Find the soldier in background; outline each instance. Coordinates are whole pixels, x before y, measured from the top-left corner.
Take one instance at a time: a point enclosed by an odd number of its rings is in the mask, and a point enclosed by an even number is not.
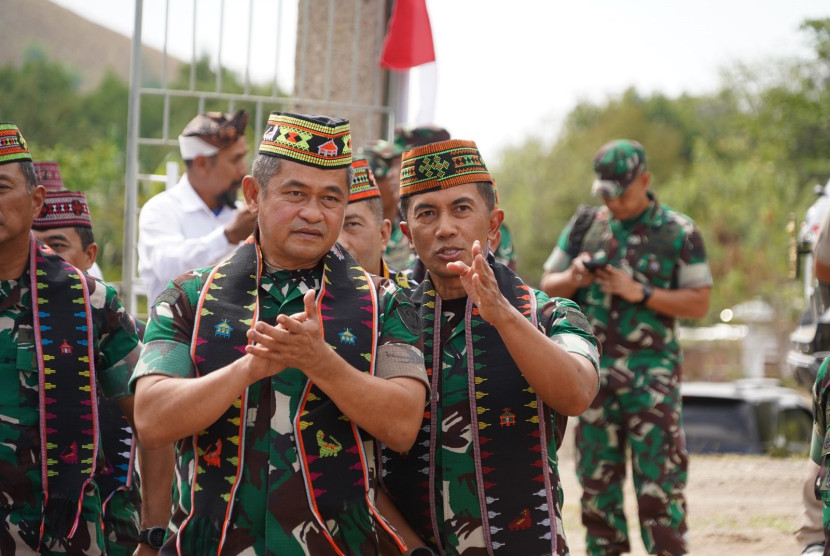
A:
[[[649,554],[676,555],[688,552],[685,495],[688,461],[681,424],[681,354],[676,328],[678,318],[702,318],[708,310],[712,279],[701,235],[691,219],[661,204],[650,189],[650,175],[646,168],[645,148],[634,140],[615,140],[602,146],[592,162],[596,178],[591,193],[602,198],[604,207],[581,207],[563,232],[544,268],[541,289],[550,295],[575,299],[586,314],[602,347],[599,392],[591,406],[578,420],[576,435],[577,476],[582,487],[582,520],[587,529],[586,547],[589,555],[613,555],[631,551],[623,508],[623,485],[625,481],[627,450],[630,446],[642,537]]]

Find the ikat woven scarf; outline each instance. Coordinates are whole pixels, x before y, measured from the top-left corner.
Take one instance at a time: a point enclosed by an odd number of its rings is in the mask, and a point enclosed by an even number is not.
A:
[[[59,535],[71,537],[78,526],[84,489],[93,478],[98,450],[98,426],[96,380],[94,366],[94,346],[90,304],[90,287],[84,274],[46,247],[40,245],[31,234],[29,255],[32,309],[39,378],[39,402],[42,478],[44,494],[44,519],[41,524],[41,540],[46,522]]]
[[[489,554],[555,554],[559,539],[554,501],[556,479],[549,461],[549,445],[555,417],[527,383],[494,327],[482,319],[471,300],[467,300],[464,321],[466,358],[455,358],[450,368],[442,365],[443,346],[441,340],[442,303],[428,275],[412,296],[423,318],[425,362],[433,393],[415,444],[408,454],[402,456],[384,451],[384,483],[397,502],[406,501],[399,506],[418,532],[431,531],[432,540],[442,553],[446,553],[443,543],[449,536],[462,536],[464,532],[448,530],[449,522],[438,524],[436,509],[448,505],[441,497],[442,483],[447,480],[435,464],[435,453],[442,449],[437,436],[444,424],[438,421],[441,399],[441,376],[460,374],[468,377],[467,416],[472,434],[472,456],[475,460],[475,487],[480,504],[481,522],[468,517],[465,523],[470,528],[482,527]],[[502,294],[529,320],[537,326],[536,298],[533,291],[505,266],[495,263],[491,255],[488,260],[495,273]]]
[[[308,380],[293,424],[308,501],[285,501],[292,504],[308,503],[318,522],[321,533],[336,553],[347,553],[341,541],[330,534],[327,522],[338,518],[338,512],[349,502],[365,500],[367,510],[379,518],[371,500],[366,456],[360,429],[346,418],[324,392]],[[257,241],[252,237],[214,269],[203,287],[198,307],[192,346],[192,356],[200,375],[225,366],[245,353],[246,333],[259,318],[258,294],[262,271],[262,257]],[[324,258],[321,290],[317,296],[318,314],[326,341],[351,365],[363,371],[373,373],[378,331],[378,309],[376,292],[368,275],[347,252],[335,245]],[[245,464],[246,409],[256,401],[249,400],[247,391],[210,429],[194,436],[196,454],[191,518],[196,514],[216,520],[222,527],[221,547],[229,533],[235,493]],[[377,522],[391,534],[383,518]],[[403,542],[393,536],[401,547]]]

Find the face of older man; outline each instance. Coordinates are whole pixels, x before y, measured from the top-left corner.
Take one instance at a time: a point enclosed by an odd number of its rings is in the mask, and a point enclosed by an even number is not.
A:
[[[41,186],[37,186],[30,191],[27,186],[26,177],[20,162],[12,162],[0,165],[0,257],[4,249],[11,248],[17,248],[27,242],[33,220],[39,214],[45,198],[45,189]]]
[[[314,267],[335,243],[341,229],[348,198],[348,169],[324,169],[284,160],[279,171],[264,185],[260,184],[251,176],[247,176],[243,183],[243,190],[250,211],[257,215],[260,232],[260,242],[264,258],[270,264],[283,269],[294,270]]]

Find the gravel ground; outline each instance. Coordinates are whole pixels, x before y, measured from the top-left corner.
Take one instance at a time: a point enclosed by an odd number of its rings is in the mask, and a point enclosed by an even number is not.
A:
[[[762,456],[722,455],[693,455],[690,459],[689,482],[686,493],[689,508],[690,554],[703,556],[796,555],[801,551],[792,532],[799,527],[802,511],[801,490],[807,468],[803,458],[777,458]],[[585,531],[580,522],[579,499],[581,492],[574,470],[572,427],[570,422],[568,434],[560,451],[560,467],[565,495],[564,516],[566,531],[572,556],[584,556]],[[625,494],[626,500],[625,509],[630,529],[632,556],[647,555],[640,538],[633,487],[629,478]]]

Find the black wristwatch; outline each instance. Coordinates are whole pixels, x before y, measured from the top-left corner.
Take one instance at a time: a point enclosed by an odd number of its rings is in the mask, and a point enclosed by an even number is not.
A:
[[[138,541],[140,543],[146,544],[154,549],[160,549],[164,543],[167,530],[165,527],[155,526],[146,529],[142,529],[139,534]]]
[[[650,283],[641,283],[642,290],[643,294],[643,299],[638,303],[641,305],[645,305],[652,295],[653,293],[653,288]]]

